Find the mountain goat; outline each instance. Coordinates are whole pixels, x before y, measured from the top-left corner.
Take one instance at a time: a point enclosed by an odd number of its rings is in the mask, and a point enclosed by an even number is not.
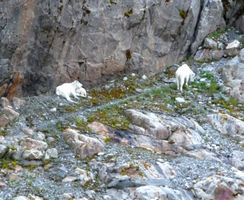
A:
[[[190,68],[187,64],[183,64],[183,65],[179,67],[176,71],[176,76],[177,90],[180,90],[182,93],[183,87],[184,83],[187,87],[188,84],[188,81],[193,81],[195,74]]]
[[[78,96],[86,97],[86,91],[82,86],[82,84],[78,81],[76,80],[70,83],[65,83],[57,87],[56,88],[56,94],[65,98],[70,102],[75,102],[69,97],[72,96],[77,99],[80,97]]]

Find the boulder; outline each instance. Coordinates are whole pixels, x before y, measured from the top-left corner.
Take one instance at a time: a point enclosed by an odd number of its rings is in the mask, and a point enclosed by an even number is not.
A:
[[[221,74],[223,78],[224,82],[227,87],[229,87],[229,91],[227,88],[227,93],[228,91],[230,95],[237,99],[240,103],[244,103],[244,86],[243,88],[244,80],[244,61],[243,63],[244,57],[244,49],[242,49],[239,54],[240,55],[235,57],[229,61],[223,66],[219,69],[219,71]]]
[[[236,49],[240,48],[240,42],[237,40],[235,40],[227,44],[226,49]]]
[[[158,199],[159,200],[177,200],[182,199],[193,200],[193,199],[190,194],[186,191],[178,190],[167,187],[163,187],[153,186],[147,185],[149,186],[143,186],[136,188],[135,193],[135,199],[146,200]]]
[[[30,150],[35,150],[44,151],[48,148],[48,144],[45,142],[40,140],[36,140],[31,138],[27,138],[23,139],[20,143],[20,144],[23,149]]]
[[[72,149],[79,158],[83,159],[87,157],[90,157],[94,155],[99,153],[99,152],[103,151],[104,147],[104,144],[97,139],[95,138],[89,137],[85,135],[81,134],[76,130],[72,129],[68,128],[70,129],[66,129],[63,133],[64,140],[69,144]]]
[[[213,176],[208,177],[196,183],[193,188],[197,198],[206,200],[219,199],[234,199],[238,200],[244,198],[244,191],[243,180],[236,178],[232,178],[224,176],[217,175],[213,175]]]
[[[196,149],[201,148],[202,142],[202,137],[198,134],[204,131],[194,120],[183,117],[173,117],[165,115],[158,115],[154,113],[144,111],[140,111],[132,109],[130,109],[125,111],[127,115],[131,121],[130,129],[129,131],[131,132],[128,144],[132,144],[134,146],[144,148],[154,152],[160,153],[173,154],[180,153],[184,153],[188,151]]]
[[[211,123],[214,128],[218,130],[221,134],[227,135],[232,137],[235,138],[240,141],[244,140],[244,122],[227,114],[217,113],[219,114],[212,114],[208,115],[209,122]]]

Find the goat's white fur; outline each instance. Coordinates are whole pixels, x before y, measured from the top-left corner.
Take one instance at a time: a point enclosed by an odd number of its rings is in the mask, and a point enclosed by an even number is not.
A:
[[[190,68],[187,64],[183,64],[183,65],[179,67],[176,71],[176,76],[177,90],[180,90],[182,93],[183,87],[184,83],[187,87],[189,81],[193,81],[193,79],[195,75],[195,74]]]
[[[78,81],[76,80],[70,83],[65,83],[57,87],[56,88],[56,94],[65,98],[70,102],[75,102],[69,97],[72,96],[77,99],[79,99],[79,96],[86,97],[86,91],[83,87],[82,89],[82,84]]]

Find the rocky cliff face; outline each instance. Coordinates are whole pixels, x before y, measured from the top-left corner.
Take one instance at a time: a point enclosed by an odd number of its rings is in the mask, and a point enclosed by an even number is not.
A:
[[[194,53],[205,37],[218,28],[224,27],[226,23],[240,16],[244,6],[242,1],[235,0],[231,1],[221,0],[137,0],[109,0],[105,1],[95,0],[44,0],[40,1],[28,0],[2,0],[0,4],[0,69],[2,73],[0,77],[0,96],[6,96],[10,98],[16,94],[29,95],[36,95],[51,92],[58,84],[76,79],[86,84],[97,83],[102,79],[116,73],[131,71],[152,74],[157,72],[164,67],[177,62],[189,53]]]

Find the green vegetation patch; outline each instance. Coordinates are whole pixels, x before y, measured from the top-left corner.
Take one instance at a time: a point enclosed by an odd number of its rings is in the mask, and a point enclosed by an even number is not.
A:
[[[7,169],[14,170],[16,167],[18,163],[16,160],[6,159],[0,159],[0,169]]]
[[[127,130],[129,126],[129,119],[124,115],[124,111],[121,107],[117,106],[110,106],[105,108],[104,108],[96,111],[90,115],[88,117],[88,122],[98,121],[102,123],[115,129],[122,130]]]
[[[140,170],[139,166],[134,164],[130,164],[129,166],[122,167],[119,171],[120,175],[134,177],[138,176],[142,177],[144,175]]]
[[[179,9],[179,16],[183,19],[185,19],[187,16],[187,11],[183,10],[184,9]]]
[[[208,37],[209,37],[215,40],[219,39],[221,35],[223,35],[226,31],[226,29],[224,28],[220,28],[215,31],[209,34]]]

